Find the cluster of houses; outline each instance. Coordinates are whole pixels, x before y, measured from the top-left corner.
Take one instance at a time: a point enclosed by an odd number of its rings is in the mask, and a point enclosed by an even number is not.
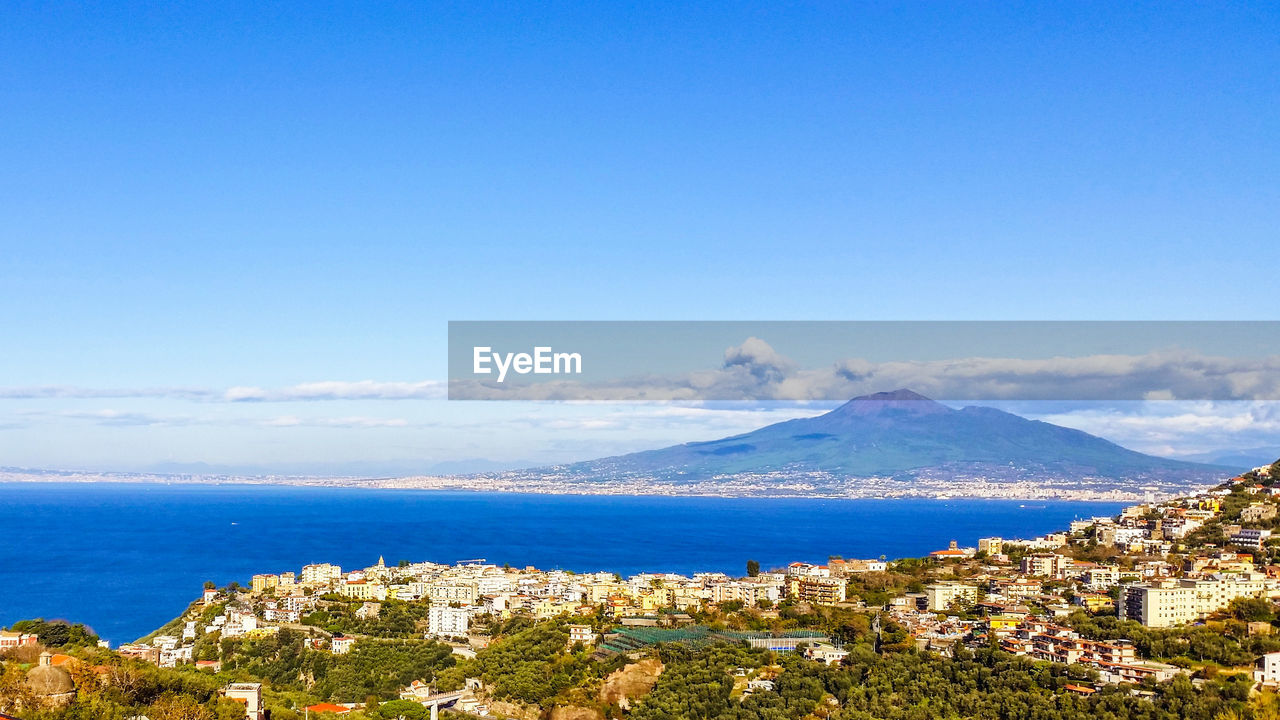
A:
[[[216,670],[220,668],[217,660],[194,660],[195,643],[199,636],[218,632],[221,638],[246,637],[262,637],[279,632],[279,627],[268,618],[260,618],[247,601],[233,599],[225,605],[222,613],[206,621],[197,615],[196,619],[183,619],[181,635],[158,634],[153,636],[146,642],[123,644],[118,649],[119,654],[140,659],[162,667],[173,667],[179,664],[194,664]],[[206,589],[202,596],[202,605],[207,606],[214,604],[221,596],[218,590]]]
[[[1185,671],[1174,666],[1138,658],[1133,644],[1127,640],[1098,641],[1085,639],[1069,628],[1041,619],[1027,616],[1011,627],[998,625],[990,630],[1005,651],[1037,660],[1070,664],[1075,663],[1097,668],[1101,682],[1109,683],[1136,683],[1149,678],[1158,682],[1170,679],[1175,675]]]
[[[26,646],[33,646],[38,644],[38,636],[34,634],[5,630],[0,630],[0,652]]]
[[[540,619],[591,612],[603,606],[612,618],[647,616],[662,610],[685,613],[709,605],[737,602],[747,606],[770,606],[787,597],[819,604],[846,603],[847,577],[852,574],[886,570],[884,560],[831,560],[826,566],[795,562],[783,570],[738,579],[722,573],[698,573],[691,577],[668,573],[641,573],[625,579],[608,572],[583,574],[502,567],[479,560],[450,565],[425,562],[388,566],[382,558],[372,567],[348,571],[329,563],[307,565],[299,572],[253,575],[250,590],[265,599],[264,623],[295,624],[316,605],[316,599],[330,593],[364,601],[369,609],[388,599],[430,602],[427,636],[442,638],[466,637],[473,617],[483,614],[504,618],[523,613]],[[240,629],[239,619],[228,617],[226,626]]]
[[[996,639],[1006,651],[1044,661],[1086,664],[1098,669],[1103,682],[1131,682],[1149,677],[1160,681],[1181,672],[1178,668],[1137,658],[1131,643],[1122,639],[1101,643],[1084,639],[1067,627],[1054,623],[1080,608],[1096,611],[1115,608],[1118,616],[1151,627],[1170,627],[1199,621],[1228,609],[1236,598],[1280,599],[1280,567],[1256,563],[1254,554],[1270,539],[1270,529],[1249,525],[1268,524],[1277,514],[1277,504],[1264,496],[1277,494],[1273,489],[1253,485],[1243,491],[1260,497],[1242,510],[1238,524],[1224,526],[1225,546],[1196,548],[1177,565],[1162,559],[1189,535],[1220,514],[1222,497],[1233,492],[1230,486],[1161,504],[1148,503],[1125,508],[1116,518],[1100,517],[1073,522],[1068,533],[1052,534],[1030,540],[980,539],[977,547],[960,547],[955,543],[931,555],[940,560],[975,561],[980,569],[970,577],[927,585],[922,592],[908,592],[889,601],[889,615],[923,647],[948,653],[958,643],[977,645]],[[1075,560],[1066,548],[1071,544],[1098,545],[1136,560],[1124,566]],[[1280,684],[1280,652],[1260,659],[1257,680]],[[1021,559],[1011,564],[1010,553],[1016,549]]]
[[[982,571],[961,580],[939,581],[891,599],[885,610],[921,647],[947,652],[955,644],[996,637],[1008,650],[1040,659],[1095,664],[1105,677],[1117,681],[1145,676],[1163,677],[1177,670],[1141,661],[1122,640],[1106,653],[1053,622],[1080,608],[1096,611],[1116,607],[1119,616],[1160,628],[1194,621],[1223,610],[1237,597],[1280,598],[1280,568],[1258,569],[1249,553],[1215,548],[1190,557],[1180,567],[1159,559],[1147,559],[1124,567],[1074,560],[1065,549],[1071,543],[1094,543],[1148,558],[1162,557],[1181,539],[1220,513],[1220,495],[1208,493],[1157,505],[1148,503],[1124,509],[1117,518],[1101,517],[1073,522],[1069,531],[1026,540],[983,537],[975,548],[949,547],[931,554],[939,560],[978,561]],[[182,637],[157,636],[147,645],[125,646],[120,650],[165,665],[191,661],[191,646],[198,633],[220,632],[224,638],[276,632],[280,626],[299,623],[326,594],[363,601],[356,615],[376,614],[385,600],[429,601],[427,637],[466,639],[476,616],[525,614],[540,618],[593,613],[600,608],[622,626],[655,622],[660,613],[669,621],[710,605],[733,603],[768,608],[786,598],[819,605],[861,605],[847,596],[850,577],[887,570],[884,559],[848,560],[833,557],[825,565],[797,562],[779,570],[739,578],[720,573],[641,573],[625,579],[608,572],[582,574],[501,567],[478,559],[451,565],[426,562],[388,566],[382,557],[373,566],[348,571],[329,563],[307,565],[298,572],[254,575],[248,599],[233,596],[220,614],[200,627],[188,620]],[[357,638],[340,636],[312,643],[335,653],[347,653]],[[1244,516],[1264,521],[1273,516],[1277,505],[1259,500]],[[588,626],[574,626],[571,641],[591,645],[597,638]],[[845,652],[839,648],[816,648],[825,663]],[[206,590],[206,605],[219,599],[219,590]],[[1231,528],[1233,538],[1253,528]],[[1017,549],[1017,563],[1008,558]]]

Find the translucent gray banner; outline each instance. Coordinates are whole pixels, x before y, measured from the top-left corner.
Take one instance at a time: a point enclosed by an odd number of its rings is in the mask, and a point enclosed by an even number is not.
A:
[[[837,401],[876,392],[903,389],[944,400],[1074,400],[1097,401],[1170,400],[1280,400],[1280,321],[1213,322],[1209,321],[1121,322],[1063,321],[1030,322],[798,321],[624,321],[455,321],[449,323],[449,398],[453,400],[668,401]]]

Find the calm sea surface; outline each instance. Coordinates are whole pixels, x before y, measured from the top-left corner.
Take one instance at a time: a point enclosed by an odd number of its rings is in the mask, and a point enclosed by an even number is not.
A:
[[[1116,514],[1120,504],[1040,501],[751,499],[572,496],[227,485],[64,484],[0,483],[0,509],[7,527],[0,541],[0,626],[30,617],[63,618],[86,623],[115,645],[142,636],[178,614],[208,580],[247,584],[252,573],[294,570],[313,562],[336,562],[345,568],[371,565],[383,554],[390,565],[402,559],[448,563],[482,557],[493,563],[586,571],[607,570],[626,575],[642,571],[721,571],[743,575],[746,559],[757,559],[766,569],[793,561],[824,562],[831,553],[847,557],[918,556],[945,546],[951,538],[970,546],[981,536],[1028,537],[1065,527],[1072,518]]]

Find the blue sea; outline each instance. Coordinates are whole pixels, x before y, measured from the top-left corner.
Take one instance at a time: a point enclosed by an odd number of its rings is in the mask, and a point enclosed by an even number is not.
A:
[[[31,617],[63,618],[88,624],[114,645],[134,640],[175,617],[198,594],[204,581],[248,583],[252,573],[294,571],[311,562],[336,562],[345,568],[372,565],[381,554],[390,565],[402,559],[448,563],[480,557],[497,564],[630,574],[643,571],[744,573],[748,558],[769,569],[794,561],[824,562],[829,554],[863,558],[920,556],[956,540],[964,547],[985,536],[1029,537],[1064,528],[1073,518],[1116,514],[1120,504],[1066,501],[755,499],[686,497],[577,496],[245,485],[209,485],[0,483],[0,503],[7,526],[0,544],[0,626]]]

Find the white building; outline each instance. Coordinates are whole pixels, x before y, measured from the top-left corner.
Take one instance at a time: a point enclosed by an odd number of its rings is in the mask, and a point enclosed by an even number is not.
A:
[[[589,625],[569,625],[569,644],[581,643],[584,645],[591,645],[595,644],[596,636],[595,632]]]
[[[1113,546],[1119,548],[1126,548],[1145,539],[1149,536],[1149,531],[1142,527],[1113,526],[1100,528],[1097,537],[1099,544]]]
[[[804,653],[807,658],[821,662],[829,665],[837,665],[843,662],[848,656],[848,652],[825,643],[820,643],[806,648]]]
[[[433,605],[440,604],[447,604],[454,602],[469,605],[475,604],[480,596],[477,583],[473,581],[456,581],[433,584],[430,588],[429,596]]]
[[[926,587],[927,609],[932,612],[943,612],[958,603],[963,604],[972,604],[977,602],[978,596],[978,590],[976,586],[952,582],[944,582],[930,585]]]
[[[1232,600],[1243,597],[1263,597],[1271,588],[1263,575],[1253,573],[1202,580],[1188,579],[1174,580],[1123,586],[1117,608],[1120,619],[1135,620],[1149,627],[1170,627],[1201,619],[1212,613],[1226,609]]]
[[[470,608],[434,604],[428,610],[428,635],[436,637],[460,637],[467,635],[471,613]]]
[[[1105,591],[1118,584],[1120,576],[1119,568],[1115,566],[1099,566],[1090,568],[1083,574],[1082,578],[1087,588],[1092,591]]]
[[[341,567],[327,563],[306,565],[301,569],[300,582],[303,585],[320,587],[332,585],[342,577]]]
[[[1253,678],[1255,682],[1274,687],[1280,686],[1280,652],[1272,652],[1264,655],[1257,660],[1253,672]]]
[[[754,606],[763,600],[772,603],[776,603],[782,598],[782,588],[779,584],[742,581],[733,581],[715,584],[710,587],[710,601],[717,604],[733,601],[739,601],[748,606]]]
[[[300,622],[301,617],[299,612],[295,610],[287,610],[278,608],[268,607],[264,610],[264,619],[268,622],[296,624]]]
[[[787,575],[794,577],[830,577],[830,572],[829,567],[800,562],[794,562],[789,565],[787,569]]]
[[[498,575],[487,575],[476,579],[477,590],[480,595],[493,595],[501,593],[514,591],[517,587],[517,579],[506,574],[500,574]]]
[[[27,646],[35,646],[38,642],[38,636],[35,634],[14,632],[14,631],[0,630],[0,650],[6,650],[18,647]]]
[[[227,698],[245,703],[246,720],[262,720],[265,715],[261,683],[234,683],[229,685],[224,689],[223,694]]]

